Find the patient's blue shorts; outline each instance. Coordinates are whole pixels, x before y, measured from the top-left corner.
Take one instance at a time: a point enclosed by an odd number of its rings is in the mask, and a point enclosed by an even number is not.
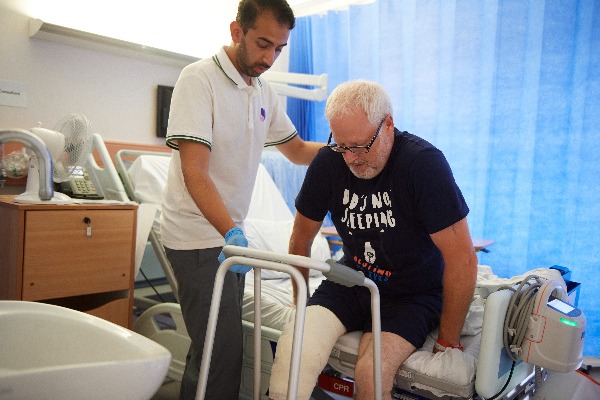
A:
[[[381,328],[383,332],[392,332],[402,337],[418,349],[422,347],[428,334],[439,325],[442,305],[442,293],[427,293],[425,294],[402,296],[385,294],[381,294]],[[348,332],[356,331],[371,332],[372,328],[370,291],[365,287],[358,286],[352,287],[347,287],[325,279],[308,301],[308,305],[320,305],[332,311],[340,320]]]

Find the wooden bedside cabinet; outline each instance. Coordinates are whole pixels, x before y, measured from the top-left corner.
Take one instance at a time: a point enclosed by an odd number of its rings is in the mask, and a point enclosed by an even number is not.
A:
[[[137,205],[77,204],[59,205],[14,203],[11,196],[0,196],[0,300],[15,300],[38,301],[67,307],[91,314],[128,328],[132,326],[135,245],[137,213]]]

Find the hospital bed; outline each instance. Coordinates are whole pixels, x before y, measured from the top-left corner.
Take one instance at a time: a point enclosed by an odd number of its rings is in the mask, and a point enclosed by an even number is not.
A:
[[[499,392],[511,373],[511,384],[503,390],[505,399],[517,398],[531,389],[534,378],[534,367],[528,363],[518,363],[512,373],[497,337],[506,308],[506,301],[493,295],[501,286],[513,284],[531,273],[562,280],[560,271],[546,268],[530,271],[526,274],[506,279],[496,277],[490,267],[479,265],[477,288],[463,329],[461,341],[465,348],[465,352],[451,351],[443,357],[431,353],[437,332],[432,332],[424,346],[412,355],[399,369],[395,380],[396,399],[448,399],[489,397]],[[267,152],[258,173],[245,230],[251,247],[287,254],[287,243],[293,223],[293,214],[263,164],[277,164],[279,169],[294,168],[278,164],[288,162],[277,152]],[[285,273],[262,270],[261,275],[261,393],[266,395],[276,343],[284,326],[295,318],[291,304],[291,281]],[[159,205],[170,154],[121,150],[114,159],[129,198],[142,204]],[[173,360],[169,374],[170,378],[181,379],[189,342],[178,303],[166,303],[152,307],[142,314],[133,329],[155,340],[172,351]],[[321,376],[314,394],[315,398],[342,397],[353,392],[353,367],[356,360],[360,332],[351,332],[341,337],[332,351],[328,367]],[[254,279],[251,271],[247,276],[242,314],[244,348],[241,398],[252,398],[254,371]],[[167,277],[172,273],[164,256],[156,223],[150,238]],[[332,257],[326,238],[319,235],[313,248],[313,257],[322,260]],[[309,290],[313,291],[324,278],[320,273],[311,273]],[[163,328],[159,320],[166,315],[173,319],[175,327]],[[171,277],[168,282],[176,289],[176,281]]]

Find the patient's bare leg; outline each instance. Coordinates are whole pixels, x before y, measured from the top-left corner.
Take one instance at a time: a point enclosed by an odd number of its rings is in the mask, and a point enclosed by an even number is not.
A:
[[[395,374],[401,364],[407,359],[410,354],[416,350],[414,346],[398,335],[388,332],[382,332],[381,336],[382,352],[382,377],[383,399],[390,400]],[[374,391],[373,360],[373,337],[372,333],[365,333],[360,340],[358,360],[355,369],[355,381],[357,389],[356,400],[371,400],[375,398]]]

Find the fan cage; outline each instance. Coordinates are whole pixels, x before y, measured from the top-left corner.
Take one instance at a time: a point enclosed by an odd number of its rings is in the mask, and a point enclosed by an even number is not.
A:
[[[64,135],[65,139],[65,144],[63,152],[60,158],[54,161],[53,166],[53,180],[58,183],[66,181],[70,179],[76,169],[80,169],[85,163],[89,155],[92,151],[93,143],[92,128],[90,123],[86,117],[80,114],[68,114],[57,123],[54,130]]]

